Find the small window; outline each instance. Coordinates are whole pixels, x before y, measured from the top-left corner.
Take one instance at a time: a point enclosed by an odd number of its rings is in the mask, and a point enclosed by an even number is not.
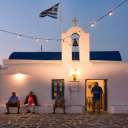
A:
[[[53,80],[52,81],[52,99],[55,99],[58,93],[61,92],[63,97],[64,95],[64,80],[62,79],[56,79],[58,80],[55,79]]]

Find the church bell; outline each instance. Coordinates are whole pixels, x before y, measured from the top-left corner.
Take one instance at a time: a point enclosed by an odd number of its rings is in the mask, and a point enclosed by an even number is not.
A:
[[[75,47],[79,45],[78,44],[76,38],[75,38],[73,43],[73,47],[74,45]]]

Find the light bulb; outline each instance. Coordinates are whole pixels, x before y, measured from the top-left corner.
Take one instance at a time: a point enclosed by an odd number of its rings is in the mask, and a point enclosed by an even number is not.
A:
[[[94,23],[92,23],[91,26],[94,27]]]
[[[46,42],[48,42],[48,39],[46,39]]]
[[[21,38],[21,35],[18,35],[18,38]]]
[[[36,41],[38,41],[38,38],[36,38]]]
[[[112,15],[112,11],[111,12],[110,10],[109,15]]]

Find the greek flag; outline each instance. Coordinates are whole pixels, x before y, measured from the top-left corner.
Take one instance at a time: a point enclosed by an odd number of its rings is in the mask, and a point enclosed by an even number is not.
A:
[[[41,12],[39,16],[42,17],[48,16],[53,18],[57,18],[57,12],[59,4],[60,3],[57,4],[50,8],[42,12]]]

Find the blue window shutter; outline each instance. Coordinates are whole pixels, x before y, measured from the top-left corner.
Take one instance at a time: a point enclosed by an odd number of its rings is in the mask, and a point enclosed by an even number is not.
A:
[[[64,97],[64,80],[62,79],[53,79],[52,82],[52,99],[55,99],[57,97],[54,97],[54,93],[58,93],[57,94],[60,92],[61,92],[63,97]],[[57,83],[57,91],[54,91],[54,84],[55,80]],[[60,86],[60,82],[62,82],[62,86],[61,87],[62,87],[62,91],[60,91]]]
[[[52,79],[52,99],[54,99],[54,81]]]
[[[63,79],[62,86],[62,95],[64,98],[64,81]]]
[[[59,92],[59,81],[57,79],[57,95]]]

